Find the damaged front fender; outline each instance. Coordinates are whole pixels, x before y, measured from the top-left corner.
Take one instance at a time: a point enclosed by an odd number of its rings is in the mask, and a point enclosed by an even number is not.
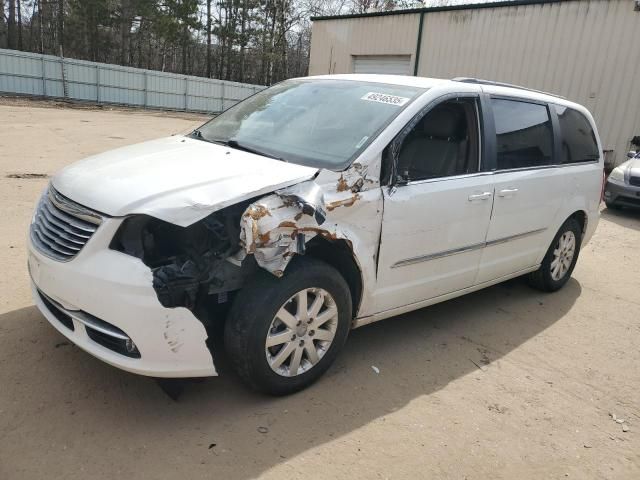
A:
[[[240,240],[243,250],[237,260],[246,255],[253,255],[257,264],[276,276],[282,276],[293,256],[305,253],[307,243],[318,235],[329,241],[345,240],[357,261],[360,256],[356,250],[365,250],[372,261],[362,268],[370,271],[375,270],[375,254],[380,225],[381,202],[378,184],[366,176],[366,171],[359,164],[340,174],[336,181],[320,183],[318,179],[304,182],[277,192],[252,203],[241,217]]]

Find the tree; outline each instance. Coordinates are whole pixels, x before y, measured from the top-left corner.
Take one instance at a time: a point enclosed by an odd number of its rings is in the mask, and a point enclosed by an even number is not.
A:
[[[212,0],[206,0],[206,32],[207,40],[206,63],[206,76],[211,79],[212,69],[211,59],[212,41],[212,33],[211,10],[211,4]]]
[[[0,46],[97,61],[260,84],[270,84],[292,76],[306,75],[308,67],[311,33],[310,17],[410,7],[423,4],[413,0],[0,0],[0,10],[7,14],[0,16]]]
[[[9,0],[9,10],[7,26],[8,25],[7,31],[8,33],[7,42],[8,48],[17,48],[16,33],[16,20],[15,16],[16,10],[16,5],[15,0]]]
[[[0,48],[3,48],[7,47],[7,27],[5,19],[5,9],[4,0],[0,0]]]
[[[22,21],[21,4],[21,0],[16,0],[17,2],[17,39],[18,37],[17,44],[17,48],[20,50],[24,49],[23,48],[22,29]]]
[[[57,13],[58,29],[58,42],[60,55],[64,55],[64,18],[65,14],[64,7],[64,0],[58,0],[58,9]]]

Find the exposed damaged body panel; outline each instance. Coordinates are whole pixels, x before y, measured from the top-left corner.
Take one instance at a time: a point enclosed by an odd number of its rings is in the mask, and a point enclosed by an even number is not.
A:
[[[239,219],[248,202],[245,202],[220,210],[187,227],[181,227],[147,216],[133,216],[125,220],[111,244],[111,248],[139,258],[153,271],[153,286],[162,305],[169,308],[181,306],[191,309],[195,309],[198,296],[207,295],[219,289],[225,291],[237,289],[241,286],[240,279],[251,271],[250,262],[245,262],[244,267],[230,263],[224,260],[239,250]]]
[[[240,242],[244,249],[235,257],[238,261],[252,254],[258,265],[276,276],[282,276],[294,255],[305,255],[309,241],[317,237],[329,242],[343,241],[348,247],[360,271],[364,288],[362,294],[368,295],[375,279],[375,269],[382,211],[382,197],[377,179],[367,176],[367,170],[356,164],[342,173],[326,172],[318,178],[277,192],[253,202],[242,215],[241,222]]]
[[[253,200],[247,200],[214,212],[201,220],[186,227],[176,225],[145,215],[134,215],[125,220],[111,244],[111,248],[139,258],[151,269],[153,276],[153,287],[161,304],[167,308],[184,307],[193,310],[209,295],[230,292],[240,289],[260,267],[278,277],[283,275],[289,263],[295,255],[305,255],[307,244],[317,237],[329,242],[341,241],[346,244],[360,271],[362,285],[370,285],[375,277],[375,255],[380,232],[381,196],[377,182],[366,175],[366,170],[357,164],[343,173],[328,172],[316,180],[310,180]]]

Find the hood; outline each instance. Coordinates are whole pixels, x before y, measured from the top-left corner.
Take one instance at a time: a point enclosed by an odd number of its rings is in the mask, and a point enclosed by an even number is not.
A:
[[[317,173],[317,169],[288,163],[235,149],[182,136],[174,136],[121,148],[90,157],[66,167],[51,180],[54,188],[77,203],[111,216],[122,216],[136,213],[149,215],[182,226],[187,226],[226,206],[310,179]]]

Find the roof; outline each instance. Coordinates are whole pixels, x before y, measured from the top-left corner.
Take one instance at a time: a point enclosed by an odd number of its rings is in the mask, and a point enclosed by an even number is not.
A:
[[[306,77],[302,77],[308,79],[347,80],[398,85],[422,88],[429,88],[449,82],[451,80],[422,77],[399,75],[369,74],[332,74],[330,75],[321,75]]]
[[[321,16],[311,17],[311,21],[332,20],[347,19],[369,17],[388,16],[395,15],[438,12],[449,11],[509,7],[528,5],[539,5],[559,3],[569,1],[579,1],[577,0],[503,0],[501,1],[494,1],[482,3],[450,5],[446,6],[427,7],[410,9],[379,12],[363,13],[329,16]]]
[[[482,91],[492,94],[511,96],[538,101],[548,102],[573,108],[581,111],[586,114],[590,115],[586,108],[562,97],[550,93],[529,89],[525,87],[477,79],[443,79],[413,76],[373,74],[333,74],[302,77],[302,79],[324,80],[346,80],[406,86],[428,89],[435,87],[444,87],[448,86],[459,92],[470,91]]]

